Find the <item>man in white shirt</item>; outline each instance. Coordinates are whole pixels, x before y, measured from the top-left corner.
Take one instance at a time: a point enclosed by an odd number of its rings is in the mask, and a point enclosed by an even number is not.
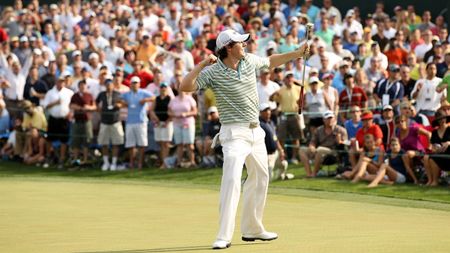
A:
[[[386,55],[381,52],[380,47],[378,43],[374,42],[371,46],[372,56],[367,58],[364,63],[363,68],[364,70],[368,70],[370,67],[370,63],[371,65],[372,58],[376,58],[380,60],[381,62],[381,68],[384,70],[386,70],[388,66],[388,60]]]
[[[268,104],[270,107],[271,111],[273,111],[277,109],[277,104],[274,102],[269,100],[269,98],[272,94],[280,89],[280,86],[276,83],[270,80],[270,70],[267,68],[265,68],[261,70],[260,75],[260,79],[258,83],[257,84],[257,89],[259,100],[259,104]],[[274,116],[276,119],[276,114]]]
[[[416,99],[416,104],[415,106],[418,112],[424,114],[429,117],[434,115],[437,110],[440,106],[440,102],[442,98],[443,93],[439,93],[435,92],[436,88],[440,83],[443,79],[436,77],[437,69],[435,63],[428,63],[426,69],[427,74],[426,78],[417,80],[414,88],[411,94],[414,99]]]
[[[58,169],[63,169],[64,163],[66,157],[67,145],[69,138],[69,127],[70,109],[69,107],[72,96],[74,92],[66,87],[66,83],[65,78],[61,76],[57,81],[55,86],[46,93],[43,103],[43,107],[47,110],[49,117],[48,123],[47,154],[47,160],[43,167],[48,167],[49,155],[51,152],[53,141],[60,141],[61,145],[59,158]]]
[[[427,29],[428,30],[423,31],[422,36],[424,43],[417,46],[416,47],[414,51],[417,57],[418,61],[421,61],[424,57],[426,53],[427,52],[432,49],[433,45],[432,44],[432,33],[431,31]]]
[[[356,32],[357,34],[357,39],[359,40],[362,38],[363,30],[362,24],[355,20],[355,13],[353,9],[350,9],[347,13],[345,19],[345,20],[343,23],[343,30],[347,29],[350,32],[348,33]]]

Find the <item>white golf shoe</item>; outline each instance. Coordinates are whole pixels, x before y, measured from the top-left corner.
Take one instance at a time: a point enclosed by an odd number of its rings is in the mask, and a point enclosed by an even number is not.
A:
[[[269,241],[274,240],[278,238],[278,235],[275,233],[266,231],[259,234],[256,234],[252,235],[246,234],[242,235],[242,240],[245,241],[249,242],[257,240],[265,241]]]
[[[231,245],[231,243],[227,241],[223,240],[219,240],[221,239],[217,240],[213,243],[212,248],[213,249],[225,249],[230,247]]]

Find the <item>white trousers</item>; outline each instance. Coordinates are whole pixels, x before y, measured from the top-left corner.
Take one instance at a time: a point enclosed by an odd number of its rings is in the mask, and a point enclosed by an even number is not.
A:
[[[235,219],[241,191],[241,180],[244,163],[246,165],[248,177],[244,185],[243,194],[243,211],[241,225],[241,230],[242,234],[258,234],[265,231],[262,221],[269,180],[268,169],[268,159],[264,140],[265,132],[259,127],[251,129],[247,124],[226,124],[221,126],[219,137],[221,143],[224,157],[223,172],[220,194],[220,216],[219,221],[220,225],[217,239],[231,241],[235,226]]]

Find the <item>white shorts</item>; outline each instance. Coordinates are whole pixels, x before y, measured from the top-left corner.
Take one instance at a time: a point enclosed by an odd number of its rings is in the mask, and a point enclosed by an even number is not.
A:
[[[101,123],[97,141],[99,145],[123,145],[124,143],[124,133],[122,125],[120,121],[113,124],[105,124]]]
[[[158,127],[154,127],[154,137],[156,142],[171,142],[173,138],[174,129],[173,127],[173,123],[172,121],[169,121],[164,123],[165,125],[166,123],[165,127],[161,127],[161,122]]]
[[[182,126],[178,126],[174,125],[174,138],[175,144],[194,144],[195,134],[195,125],[193,124],[185,128]]]
[[[127,124],[126,127],[126,137],[125,146],[126,148],[135,147],[145,147],[148,145],[147,134],[147,123],[137,123],[135,124]]]
[[[397,183],[401,184],[406,182],[406,177],[402,174],[398,172],[397,173],[397,177],[395,183]]]

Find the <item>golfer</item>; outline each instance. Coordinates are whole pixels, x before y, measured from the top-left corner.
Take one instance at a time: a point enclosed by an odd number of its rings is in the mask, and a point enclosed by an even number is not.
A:
[[[190,92],[200,89],[211,88],[216,96],[218,110],[221,117],[221,129],[217,137],[222,145],[224,157],[223,172],[220,193],[220,207],[219,230],[216,241],[212,245],[213,249],[224,249],[230,247],[235,225],[235,220],[241,189],[241,180],[243,165],[246,165],[248,177],[244,185],[243,198],[243,211],[241,227],[242,233],[242,240],[247,241],[261,240],[266,241],[277,239],[278,234],[266,231],[262,223],[264,209],[269,181],[267,154],[264,139],[266,134],[259,125],[259,106],[256,77],[257,71],[263,68],[274,68],[309,53],[309,48],[306,43],[299,49],[290,53],[272,55],[268,58],[263,58],[245,52],[246,43],[250,38],[249,34],[240,34],[233,30],[225,30],[220,33],[216,40],[218,58],[211,54],[184,77],[180,87],[182,91]]]

